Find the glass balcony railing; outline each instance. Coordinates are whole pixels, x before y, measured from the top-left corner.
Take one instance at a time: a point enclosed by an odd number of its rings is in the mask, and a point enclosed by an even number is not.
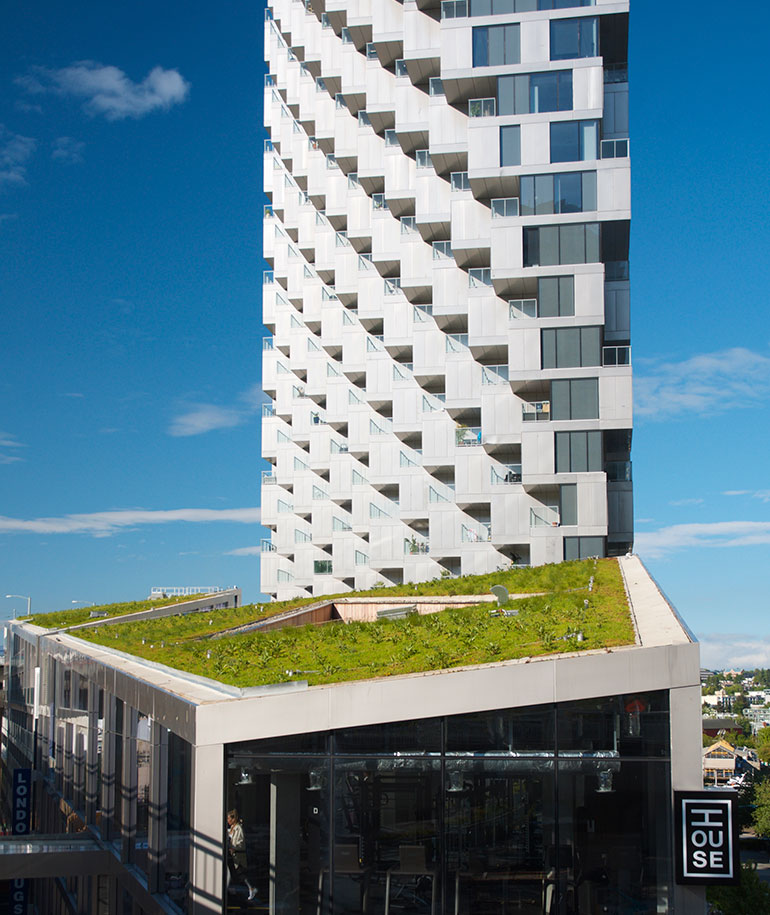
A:
[[[442,0],[441,7],[441,18],[444,19],[468,17],[468,0]]]
[[[550,406],[550,401],[543,401],[539,402],[531,402],[522,404],[522,417],[524,422],[541,421],[547,421],[551,419]]]
[[[446,336],[445,347],[445,351],[448,353],[461,353],[466,351],[469,345],[469,338],[467,333],[465,334],[450,334]]]
[[[509,318],[512,320],[524,319],[537,317],[537,299],[532,298],[522,299],[509,300]]]
[[[419,540],[413,536],[411,539],[404,539],[404,553],[407,555],[414,555],[427,554],[429,551],[429,542],[426,540]]]
[[[460,427],[456,429],[456,445],[460,447],[480,446],[482,442],[482,431],[481,427]]]
[[[491,366],[482,366],[482,385],[498,385],[507,384],[509,380],[509,369],[507,365],[495,365]]]
[[[632,482],[632,461],[607,461],[605,467],[608,482]]]
[[[273,404],[262,404],[262,417],[270,417],[275,415],[275,409]]]
[[[627,366],[631,365],[631,347],[627,345],[619,346],[604,346],[602,354],[604,366]]]
[[[263,471],[261,477],[263,485],[273,485],[277,483],[277,475],[275,471]]]
[[[521,463],[513,464],[504,464],[499,467],[495,466],[491,466],[491,481],[492,485],[503,485],[521,483],[522,479],[522,467]]]
[[[473,527],[465,524],[461,524],[461,541],[468,543],[490,542],[492,538],[491,529],[491,523],[477,522]]]
[[[496,198],[491,200],[491,215],[493,219],[497,218],[516,217],[520,215],[520,202],[518,197],[511,197],[507,198]]]
[[[601,141],[601,159],[618,158],[624,158],[629,156],[629,139],[610,139]]]
[[[487,98],[482,98],[470,99],[468,103],[468,116],[471,118],[486,117],[492,117],[496,115],[496,99],[492,96]]]
[[[271,540],[267,539],[261,539],[261,552],[275,552],[277,547],[273,544]]]
[[[558,527],[560,523],[560,518],[558,510],[553,507],[547,506],[543,506],[536,509],[531,507],[530,512],[530,527]]]

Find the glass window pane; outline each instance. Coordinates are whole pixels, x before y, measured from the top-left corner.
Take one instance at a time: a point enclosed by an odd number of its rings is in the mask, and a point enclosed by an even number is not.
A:
[[[569,19],[552,20],[550,24],[550,60],[557,60],[577,58],[579,54],[580,43],[579,28],[579,20]]]
[[[564,537],[564,560],[567,561],[575,560],[579,559],[579,537]]]
[[[571,441],[570,439],[571,433],[565,432],[557,432],[555,435],[555,469],[556,473],[564,473],[570,471],[571,459],[570,453],[571,449]]]
[[[538,284],[538,317],[554,317],[560,315],[559,306],[559,287],[560,279],[556,277],[544,277],[539,279]]]
[[[587,446],[587,435],[590,433],[582,432],[569,433],[571,449],[570,458],[570,470],[573,472],[584,472],[588,470]]]
[[[558,188],[556,192],[558,204],[556,212],[563,213],[582,212],[582,182],[581,173],[567,173],[554,176],[555,183]]]
[[[490,31],[485,27],[473,29],[473,67],[487,66],[489,62],[489,55],[488,48],[489,44],[488,31]]]
[[[544,329],[542,332],[542,367],[545,369],[556,367],[556,329]]]
[[[598,379],[575,379],[570,382],[571,406],[571,419],[595,419],[599,417],[598,392]]]
[[[578,122],[555,122],[550,125],[550,163],[573,161],[579,160],[579,127]]]
[[[583,211],[592,211],[597,209],[597,177],[596,172],[584,172],[582,175],[582,207]]]
[[[492,11],[492,0],[471,0],[471,15],[474,16],[489,15]]]
[[[564,111],[573,109],[573,79],[571,70],[567,70],[558,72],[558,103],[557,110]]]
[[[560,487],[560,521],[561,525],[574,525],[578,523],[577,518],[577,484],[565,484]]]
[[[537,265],[540,263],[539,248],[539,229],[535,228],[525,228],[523,235],[523,263],[525,267]]]
[[[554,707],[544,707],[510,709],[447,717],[446,752],[453,753],[482,754],[486,752],[499,754],[501,750],[518,753],[552,751],[554,747]]]
[[[580,364],[583,366],[596,366],[600,365],[600,329],[597,327],[585,327],[581,329],[581,360]]]
[[[580,328],[560,328],[556,331],[557,335],[557,368],[563,368],[576,367],[580,365]]]
[[[596,17],[580,19],[580,45],[579,56],[582,58],[598,56],[598,21]]]
[[[498,26],[488,28],[489,40],[489,47],[488,64],[491,66],[501,65],[506,63],[505,56],[505,27]]]
[[[554,176],[550,175],[540,175],[535,177],[535,211],[537,215],[545,215],[554,213]]]
[[[558,74],[552,73],[532,74],[530,81],[530,102],[531,112],[549,112],[558,110]]]
[[[510,76],[503,76],[498,78],[498,86],[497,111],[498,115],[510,115],[515,114],[514,99],[514,84],[516,77]]]
[[[598,148],[598,122],[594,120],[579,121],[580,133],[580,160],[587,160],[597,159],[599,157]]]
[[[500,128],[500,138],[501,166],[520,165],[520,127],[516,125],[514,126],[506,126]]]
[[[558,279],[559,289],[559,316],[574,315],[574,277],[570,276],[568,277],[561,277]]]
[[[516,64],[520,63],[520,28],[518,24],[504,26],[504,40],[505,44],[504,51],[504,63],[509,64]]]
[[[559,228],[555,226],[547,226],[539,228],[540,265],[545,266],[559,264]]]
[[[441,749],[441,718],[436,718],[403,721],[345,729],[335,731],[335,741],[336,753],[364,755],[372,753],[387,755],[402,753],[439,753]]]
[[[555,380],[551,382],[551,418],[554,420],[567,420],[571,419],[570,410],[570,382],[567,380]]]
[[[535,180],[533,176],[526,176],[521,178],[520,185],[520,207],[522,216],[530,216],[535,214]]]
[[[587,455],[588,465],[587,469],[591,471],[599,471],[603,470],[602,452],[601,431],[592,431],[587,433]]]
[[[492,5],[492,10],[493,14],[511,13],[515,12],[514,4],[514,0],[493,0]]]
[[[560,237],[560,263],[565,264],[576,264],[586,262],[585,251],[585,226],[581,224],[561,226]]]
[[[530,76],[525,74],[523,75],[518,75],[514,77],[514,114],[523,114],[530,113],[529,102],[529,90]]]
[[[585,262],[588,263],[600,262],[600,228],[598,223],[589,223],[584,226],[585,230]]]

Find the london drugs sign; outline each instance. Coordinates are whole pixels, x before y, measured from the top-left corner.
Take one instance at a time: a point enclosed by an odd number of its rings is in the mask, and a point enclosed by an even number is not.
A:
[[[737,884],[740,880],[740,865],[738,841],[737,802],[737,793],[732,791],[695,791],[691,792],[675,792],[676,832],[675,840],[676,854],[677,882],[684,884]]]

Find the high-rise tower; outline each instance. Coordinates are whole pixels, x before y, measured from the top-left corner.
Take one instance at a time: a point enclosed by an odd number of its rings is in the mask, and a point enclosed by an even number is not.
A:
[[[574,0],[269,0],[265,36],[269,72],[265,89],[265,190],[271,201],[264,220],[265,286],[263,384],[273,403],[264,409],[261,450],[273,469],[262,480],[262,519],[273,535],[262,546],[262,590],[280,599],[453,574],[482,573],[506,566],[626,552],[632,544],[630,327],[628,257],[630,205],[627,57],[628,2]]]

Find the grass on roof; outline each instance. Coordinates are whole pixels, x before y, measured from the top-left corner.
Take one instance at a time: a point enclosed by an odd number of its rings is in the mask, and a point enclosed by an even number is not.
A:
[[[449,668],[553,653],[633,644],[634,633],[619,567],[615,560],[585,561],[409,585],[362,593],[368,595],[488,594],[491,584],[503,584],[513,593],[548,591],[509,602],[519,613],[515,617],[491,616],[489,604],[403,619],[368,623],[312,625],[210,638],[221,629],[224,614],[233,626],[246,621],[248,608],[133,623],[128,622],[78,631],[78,637],[232,685],[246,687],[306,679],[311,685]],[[276,603],[255,609],[265,616],[278,612]],[[282,602],[283,611],[318,599]],[[592,592],[586,590],[590,575],[596,576]]]
[[[205,595],[194,595],[192,596],[182,596],[152,600],[136,601],[72,608],[67,610],[57,611],[25,617],[24,621],[48,629],[68,627],[91,621],[91,613],[96,612],[111,617],[132,614],[177,603],[198,599]]]

